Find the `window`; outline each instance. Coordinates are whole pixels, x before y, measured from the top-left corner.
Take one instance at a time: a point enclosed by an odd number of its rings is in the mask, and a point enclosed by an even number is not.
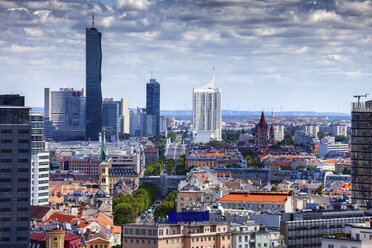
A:
[[[29,132],[29,130],[19,130],[18,133],[21,134],[28,134]]]
[[[11,182],[11,178],[2,178],[1,177],[0,182]]]
[[[20,192],[28,192],[29,189],[27,188],[18,188],[17,191]]]
[[[359,240],[360,240],[360,234],[357,233],[356,235],[356,239]]]
[[[28,182],[29,180],[29,178],[18,178],[18,182]]]
[[[1,162],[2,163],[10,163],[13,161],[10,159],[1,159],[0,163]]]
[[[4,134],[11,134],[12,132],[12,130],[1,130],[1,133]]]
[[[29,159],[18,159],[18,162],[21,163],[28,163],[29,161]]]
[[[10,202],[11,200],[11,198],[0,198],[0,202]]]
[[[10,139],[3,139],[2,138],[1,143],[12,143],[12,140]]]
[[[0,193],[11,192],[11,188],[0,188]]]
[[[16,171],[20,172],[29,172],[29,169],[27,168],[21,168]]]
[[[11,220],[11,218],[5,217],[4,218],[0,218],[0,222],[10,222]]]
[[[12,169],[0,169],[0,173],[11,173],[12,171]]]
[[[9,212],[12,210],[9,208],[0,208],[0,212]]]
[[[10,149],[1,149],[1,153],[12,153],[12,150]]]
[[[334,245],[330,244],[329,243],[328,248],[334,248]]]
[[[29,140],[25,139],[21,139],[17,141],[19,142],[17,143],[24,143],[22,144],[29,143]]]

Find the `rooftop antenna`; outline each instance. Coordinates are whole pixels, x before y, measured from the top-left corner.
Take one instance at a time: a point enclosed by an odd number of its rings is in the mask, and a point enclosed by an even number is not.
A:
[[[360,98],[362,97],[366,97],[370,94],[368,93],[367,93],[363,95],[354,95],[353,97],[358,99],[358,106],[360,106]]]
[[[92,12],[92,28],[94,28],[94,22],[95,24],[94,19],[94,12]]]
[[[153,79],[153,70],[151,70],[151,79]]]

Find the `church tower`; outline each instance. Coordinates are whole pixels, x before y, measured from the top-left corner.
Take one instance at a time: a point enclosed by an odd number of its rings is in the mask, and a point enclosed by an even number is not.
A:
[[[110,194],[109,174],[110,163],[108,162],[107,157],[107,153],[105,136],[105,132],[103,132],[102,144],[101,151],[101,162],[99,166],[99,175],[100,189],[106,194]]]

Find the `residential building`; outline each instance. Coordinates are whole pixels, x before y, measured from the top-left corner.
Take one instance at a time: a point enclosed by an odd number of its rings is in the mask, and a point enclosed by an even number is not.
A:
[[[94,15],[91,28],[86,28],[86,107],[86,140],[99,141],[99,134],[102,129],[102,101],[101,80],[102,74],[101,76],[102,57],[101,38],[102,34],[94,26]]]
[[[327,144],[321,143],[319,146],[319,156],[322,157],[330,153],[337,153],[344,154],[349,152],[349,145],[344,143],[342,143],[336,142],[338,143],[331,144]]]
[[[221,140],[222,138],[221,134],[222,126],[222,111],[221,106],[222,90],[214,87],[215,77],[213,69],[213,75],[211,81],[203,87],[193,89],[193,141],[196,143],[204,143],[208,142],[212,140]]]
[[[260,120],[260,122],[256,125],[255,130],[255,143],[258,144],[265,145],[270,144],[274,144],[275,142],[275,134],[274,125],[269,125],[267,124],[264,116],[264,112],[262,112]]]
[[[0,103],[10,105],[0,105],[0,155],[1,153],[0,165],[0,247],[13,247],[24,248],[29,247],[30,226],[30,212],[31,154],[31,129],[29,113],[31,108],[24,107],[24,97],[17,95],[2,95],[0,98]]]
[[[146,86],[146,136],[155,136],[160,134],[160,84],[155,80],[157,79],[150,79],[150,81]]]
[[[185,159],[185,167],[188,169],[192,167],[224,167],[227,165],[239,165],[242,167],[246,167],[246,161],[239,151],[232,150],[230,151],[223,151],[219,152],[215,151],[195,150],[197,151],[191,151],[186,154]]]
[[[366,221],[368,222],[361,223],[345,224],[345,232],[332,235],[328,235],[324,236],[321,240],[322,244],[322,248],[368,248],[372,247],[372,230],[371,221]]]
[[[30,236],[30,242],[29,247],[37,247],[44,248],[42,247],[64,248],[68,247],[79,248],[85,248],[86,246],[81,237],[69,231],[56,225],[55,224],[52,228],[44,231],[36,232],[32,232]],[[109,248],[107,245],[105,248]]]
[[[144,149],[145,166],[147,167],[151,162],[156,163],[158,161],[159,155],[159,150],[155,148],[146,148],[148,149]]]
[[[347,136],[347,125],[344,123],[337,123],[329,125],[329,133],[333,136]]]
[[[224,208],[233,209],[231,208],[240,209],[248,209],[256,211],[281,211],[289,213],[294,211],[293,204],[293,200],[291,195],[287,193],[281,192],[230,192],[229,194],[222,197],[218,201]]]
[[[193,209],[193,207],[197,207],[199,205],[204,202],[203,196],[203,192],[199,191],[179,191],[177,195],[177,202],[176,211],[179,212],[183,212],[192,211]]]
[[[351,141],[352,179],[352,202],[359,204],[363,207],[372,208],[372,155],[371,151],[372,135],[372,100],[369,101],[353,103],[352,107],[351,130]]]
[[[230,231],[230,223],[213,223],[198,222],[189,224],[185,223],[175,224],[166,224],[150,222],[148,223],[124,224],[123,227],[123,248],[129,248],[133,247],[144,248],[183,248],[209,247],[220,248],[232,248],[232,234]]]
[[[310,137],[317,138],[318,136],[319,128],[320,127],[314,124],[307,124],[302,126],[302,131],[307,135]]]
[[[130,115],[128,105],[128,99],[123,99],[123,97],[120,101],[116,101],[119,103],[119,120],[120,124],[119,133],[124,134],[129,134],[130,132]]]
[[[275,141],[278,141],[279,142],[284,140],[284,126],[282,125],[274,125],[274,135]]]

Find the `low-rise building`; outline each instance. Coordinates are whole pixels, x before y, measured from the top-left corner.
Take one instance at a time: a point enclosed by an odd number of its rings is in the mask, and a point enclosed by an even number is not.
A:
[[[292,197],[289,193],[263,192],[231,192],[231,193],[219,199],[218,201],[224,208],[235,209],[247,209],[257,211],[275,211],[292,212],[294,211]]]
[[[177,212],[181,212],[188,211],[192,210],[192,206],[193,207],[204,202],[203,195],[203,193],[199,191],[179,191],[177,195],[177,209],[176,207]]]
[[[209,223],[198,223],[188,224],[184,223],[176,224],[170,224],[152,223],[147,223],[125,224],[123,226],[123,248],[130,248],[134,247],[141,248],[195,248],[199,247],[232,248],[232,234],[230,231],[230,223],[217,223],[213,224]]]

